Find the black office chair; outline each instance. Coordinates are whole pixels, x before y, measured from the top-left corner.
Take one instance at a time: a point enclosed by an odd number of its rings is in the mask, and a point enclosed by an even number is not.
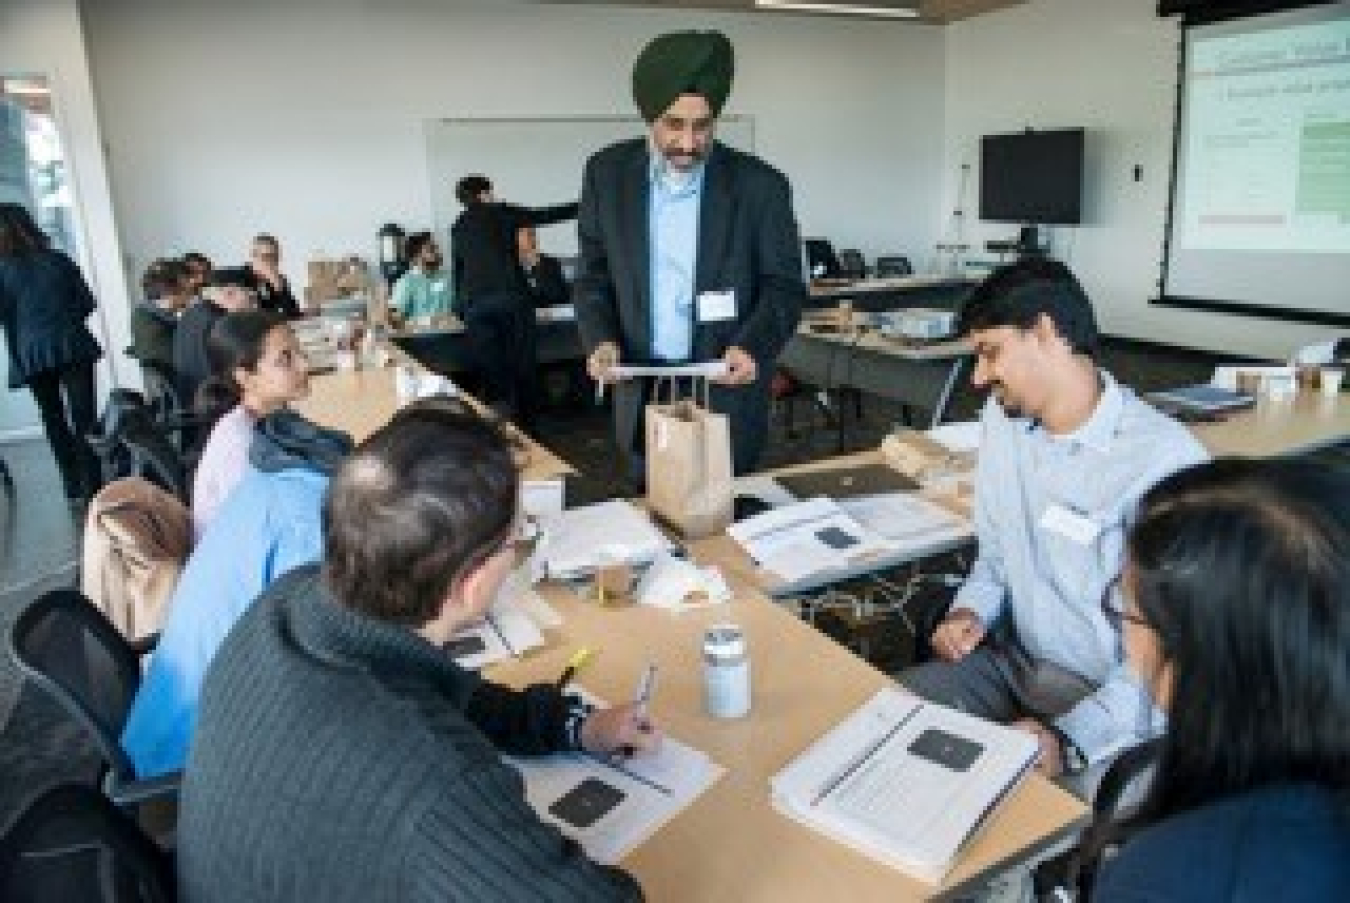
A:
[[[51,903],[80,900],[102,903],[170,903],[175,897],[172,857],[153,842],[130,817],[94,788],[77,784],[62,784],[48,789],[33,799],[0,838],[0,900]]]
[[[877,257],[875,262],[874,275],[878,278],[887,278],[907,276],[913,274],[912,266],[908,257],[901,255],[886,255]]]
[[[1128,840],[1128,832],[1117,826],[1118,821],[1131,804],[1125,793],[1147,778],[1161,751],[1161,739],[1154,739],[1126,750],[1116,757],[1104,775],[1094,796],[1092,821],[1073,848],[1061,854],[1038,864],[1033,872],[1033,887],[1036,900],[1042,903],[1072,903],[1091,900],[1103,853],[1109,854]]]
[[[142,676],[138,652],[82,593],[69,588],[47,592],[23,610],[10,628],[9,650],[24,677],[49,695],[69,715],[86,730],[103,760],[102,789],[115,804],[134,814],[142,804],[155,800],[176,799],[181,777],[179,772],[147,779],[139,779],[119,740]]]
[[[810,278],[839,278],[841,269],[839,260],[830,241],[823,238],[803,238],[803,244]]]
[[[191,460],[173,439],[172,425],[157,419],[141,393],[126,389],[116,389],[111,392],[95,432],[86,437],[100,461],[101,486],[125,477],[139,476],[149,480],[177,497],[187,505],[189,498],[189,475]]]
[[[866,261],[862,253],[856,249],[842,249],[838,252],[839,266],[839,275],[844,278],[853,279],[862,279],[866,277],[867,273]]]

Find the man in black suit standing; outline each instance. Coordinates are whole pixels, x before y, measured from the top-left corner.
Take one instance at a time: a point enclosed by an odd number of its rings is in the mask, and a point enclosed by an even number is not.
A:
[[[462,178],[456,185],[456,197],[465,207],[451,229],[453,274],[457,311],[465,322],[475,364],[483,375],[488,402],[501,414],[529,432],[533,427],[537,343],[533,297],[517,251],[518,232],[523,227],[549,225],[577,217],[577,203],[534,209],[499,201],[495,196],[491,181],[479,173]]]
[[[787,178],[764,162],[714,141],[715,124],[730,91],[734,65],[731,43],[721,33],[688,31],[658,36],[641,52],[633,70],[633,96],[649,128],[649,136],[617,143],[597,152],[586,164],[578,221],[581,258],[574,298],[591,378],[605,382],[615,363],[674,363],[725,361],[729,369],[711,390],[711,407],[729,416],[736,473],[753,470],[767,433],[770,383],[776,358],[796,328],[806,293],[802,275],[800,243]],[[642,411],[652,392],[649,380],[627,380],[614,384],[616,433],[620,448],[636,465],[642,459]]]

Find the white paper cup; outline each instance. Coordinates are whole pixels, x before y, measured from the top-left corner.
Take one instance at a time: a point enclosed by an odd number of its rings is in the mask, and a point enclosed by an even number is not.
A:
[[[1321,390],[1324,396],[1333,397],[1339,394],[1344,378],[1344,368],[1322,368],[1321,373]]]

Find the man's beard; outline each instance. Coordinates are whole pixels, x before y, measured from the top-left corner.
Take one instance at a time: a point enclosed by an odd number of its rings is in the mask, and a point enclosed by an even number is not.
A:
[[[698,165],[706,155],[706,150],[693,152],[687,155],[669,148],[662,149],[662,154],[666,167],[673,172],[686,174]]]

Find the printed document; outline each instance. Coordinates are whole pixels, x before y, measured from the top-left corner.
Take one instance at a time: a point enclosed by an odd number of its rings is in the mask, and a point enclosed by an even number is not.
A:
[[[605,502],[571,509],[539,518],[543,534],[541,551],[548,576],[558,579],[569,579],[587,576],[602,562],[622,561],[634,565],[648,564],[658,553],[671,549],[671,543],[658,529],[645,512],[625,500],[611,500]]]
[[[926,882],[937,885],[947,873],[961,849],[987,821],[996,808],[1032,769],[1039,749],[1032,735],[923,701],[899,689],[884,688],[774,776],[771,785],[774,806],[793,819]]]
[[[885,552],[886,547],[879,537],[866,529],[831,499],[822,497],[775,508],[733,524],[727,531],[760,566],[786,581],[791,582],[834,570],[846,569],[858,561]]]
[[[527,799],[542,819],[557,826],[562,833],[578,842],[590,857],[604,864],[615,864],[698,797],[724,774],[726,770],[701,752],[667,735],[656,752],[624,758],[606,758],[583,753],[560,753],[545,757],[507,758],[525,779]]]

